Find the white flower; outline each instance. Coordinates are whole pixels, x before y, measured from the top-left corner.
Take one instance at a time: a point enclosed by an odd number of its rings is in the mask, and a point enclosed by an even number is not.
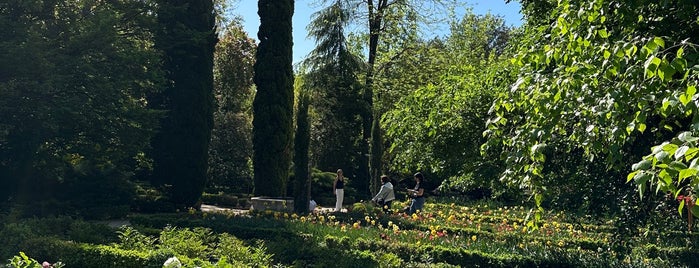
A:
[[[182,266],[181,262],[175,257],[171,257],[163,264],[163,268],[181,268]]]

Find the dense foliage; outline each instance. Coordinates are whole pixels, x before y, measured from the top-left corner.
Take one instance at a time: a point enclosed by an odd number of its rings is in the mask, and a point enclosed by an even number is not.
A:
[[[112,1],[105,3],[90,1],[3,1],[0,5],[0,64],[0,185],[3,202],[10,200],[25,214],[33,215],[69,213],[91,217],[91,213],[110,207],[115,209],[94,217],[102,217],[106,214],[122,215],[127,212],[132,191],[126,181],[138,169],[143,166],[148,142],[157,127],[157,113],[146,108],[146,95],[159,91],[163,77],[159,67],[159,53],[153,49],[152,35],[153,17],[148,13],[150,2]]]
[[[214,112],[214,125],[209,152],[209,177],[207,183],[210,191],[222,191],[238,193],[252,193],[252,187],[252,124],[253,72],[254,59],[256,44],[243,30],[239,21],[233,21],[223,31],[217,44],[214,62],[214,93],[216,108]]]
[[[412,49],[412,53],[401,55],[401,61],[387,70],[391,75],[381,82],[395,92],[405,92],[403,96],[398,96],[394,107],[387,111],[382,120],[386,130],[386,136],[390,143],[389,151],[390,163],[394,171],[410,173],[414,168],[432,174],[440,181],[445,179],[443,190],[455,190],[479,197],[490,196],[493,191],[504,191],[503,186],[496,180],[500,168],[497,158],[481,158],[480,147],[485,141],[483,134],[488,109],[495,95],[513,79],[502,54],[511,32],[500,18],[491,15],[479,16],[467,13],[463,18],[452,23],[451,35],[445,40],[437,39],[420,43]]]
[[[311,162],[314,167],[327,171],[334,171],[342,168],[346,177],[353,178],[359,176],[358,170],[361,157],[358,149],[361,145],[361,120],[360,115],[368,109],[362,101],[360,93],[361,88],[358,78],[362,65],[362,61],[349,50],[346,29],[350,16],[342,1],[336,1],[313,15],[313,19],[308,27],[309,35],[316,39],[316,46],[303,63],[308,71],[302,74],[304,78],[304,86],[308,87],[311,100],[310,104],[314,115],[312,123]],[[358,177],[354,186],[358,189],[368,190],[368,180]]]
[[[258,13],[260,17],[260,26],[257,36],[260,41],[258,45],[254,67],[254,80],[257,90],[253,104],[254,115],[253,124],[253,157],[254,179],[254,193],[259,196],[281,197],[286,195],[286,184],[290,168],[292,154],[293,118],[293,85],[294,81],[292,67],[292,17],[294,10],[294,0],[259,0],[258,5]]]
[[[166,192],[174,203],[179,206],[193,206],[198,202],[206,183],[207,174],[208,150],[213,124],[213,58],[216,41],[214,4],[212,0],[196,1],[180,0],[182,1],[158,1],[157,15],[159,26],[156,36],[156,45],[164,54],[164,67],[168,80],[166,88],[160,93],[149,98],[152,108],[165,110],[165,115],[161,121],[159,131],[152,141],[153,171],[151,181],[158,186],[166,186]]]
[[[298,103],[296,121],[296,128],[294,142],[294,189],[293,193],[294,197],[294,210],[298,213],[307,213],[309,210],[309,203],[311,195],[311,180],[309,162],[310,129],[309,120],[309,109],[310,97],[308,91],[301,91],[298,97]]]
[[[489,122],[489,145],[505,146],[506,169],[504,178],[532,189],[539,205],[548,186],[560,185],[560,180],[547,180],[548,175],[574,174],[580,171],[575,169],[564,170],[555,165],[569,154],[579,155],[578,166],[595,166],[596,171],[583,175],[579,181],[602,180],[597,182],[612,188],[621,196],[625,191],[615,181],[623,180],[620,175],[646,154],[651,146],[660,144],[646,160],[634,166],[630,179],[634,179],[642,193],[651,181],[657,191],[691,194],[683,185],[696,185],[690,162],[694,159],[692,127],[697,120],[694,101],[697,74],[693,67],[697,60],[695,40],[699,26],[696,15],[699,5],[696,1],[635,1],[623,4],[613,1],[590,1],[561,1],[552,11],[550,27],[531,27],[528,32],[533,38],[512,62],[520,67],[518,81],[495,102]]]

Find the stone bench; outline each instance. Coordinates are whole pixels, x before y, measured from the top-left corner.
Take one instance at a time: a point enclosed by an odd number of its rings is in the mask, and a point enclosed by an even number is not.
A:
[[[250,203],[251,203],[250,210],[264,211],[267,210],[287,212],[293,212],[294,208],[294,202],[292,198],[284,198],[262,197],[252,197]]]

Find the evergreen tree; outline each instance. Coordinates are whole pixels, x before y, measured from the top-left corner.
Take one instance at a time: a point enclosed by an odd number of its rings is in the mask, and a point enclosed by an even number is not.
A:
[[[310,97],[307,90],[303,89],[299,95],[298,111],[296,117],[297,126],[294,142],[294,164],[295,170],[294,175],[295,179],[294,192],[294,210],[298,213],[307,213],[309,208],[311,181],[309,171],[309,158],[310,128],[308,116]]]
[[[258,13],[260,17],[260,25],[258,35],[259,44],[256,56],[254,81],[257,86],[257,91],[253,104],[253,157],[254,179],[254,194],[260,196],[284,196],[286,192],[286,183],[290,168],[292,142],[293,90],[292,49],[293,44],[292,35],[292,19],[294,8],[294,0],[259,0],[258,5]]]
[[[314,93],[313,107],[319,117],[312,127],[314,140],[312,141],[314,165],[320,169],[333,171],[342,168],[348,178],[354,178],[357,173],[360,157],[357,147],[361,143],[361,124],[360,115],[363,111],[360,93],[360,84],[357,77],[362,65],[361,60],[350,52],[345,35],[345,28],[349,19],[349,13],[346,7],[342,5],[342,1],[335,1],[334,3],[313,15],[313,19],[308,27],[309,36],[316,38],[316,47],[304,63],[310,70],[306,77],[305,84],[309,86]],[[354,186],[358,189],[368,189],[366,177],[361,177],[357,180],[353,180]]]
[[[198,202],[206,182],[208,149],[213,123],[213,54],[216,42],[214,5],[212,0],[185,0],[165,1],[159,1],[158,18],[160,25],[156,42],[157,47],[164,52],[164,67],[170,82],[162,94],[152,97],[150,101],[153,107],[165,110],[166,114],[161,121],[160,131],[152,141],[154,163],[152,181],[157,185],[168,185],[167,191],[174,203],[180,206],[193,206]]]

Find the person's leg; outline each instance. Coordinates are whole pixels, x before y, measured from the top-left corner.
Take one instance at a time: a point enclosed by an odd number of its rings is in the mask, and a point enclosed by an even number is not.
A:
[[[336,189],[336,202],[335,211],[339,211],[341,210],[343,201],[344,193],[343,189]]]
[[[421,198],[416,198],[415,201],[415,212],[420,211],[422,211],[424,206],[425,200],[425,198],[423,197]]]
[[[384,212],[389,212],[391,208],[392,201],[393,200],[384,202],[383,206],[382,207]]]
[[[415,204],[416,206],[415,202],[416,202],[414,198],[412,200],[411,198],[410,206],[408,212],[409,215],[411,215],[415,213],[416,211]]]

